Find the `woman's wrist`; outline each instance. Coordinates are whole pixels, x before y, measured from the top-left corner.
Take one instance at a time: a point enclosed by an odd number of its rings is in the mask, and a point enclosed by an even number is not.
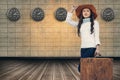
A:
[[[100,46],[100,44],[95,45],[98,46]]]
[[[96,50],[99,50],[100,44],[97,44],[96,46]]]
[[[75,9],[71,9],[71,11],[69,12],[73,13]]]

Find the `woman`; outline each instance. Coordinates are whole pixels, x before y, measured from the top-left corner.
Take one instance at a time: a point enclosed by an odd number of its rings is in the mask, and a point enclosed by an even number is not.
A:
[[[77,27],[77,33],[79,37],[80,35],[81,39],[81,58],[94,57],[97,55],[100,55],[99,49],[100,45],[99,34],[99,25],[98,21],[95,20],[97,16],[95,7],[93,5],[89,4],[84,4],[86,5],[81,5],[78,7],[76,8],[74,5],[71,11],[67,13],[67,15],[66,22],[75,27]],[[74,11],[76,12],[76,16],[78,17],[79,21],[77,22],[72,20],[72,18],[71,18]],[[80,71],[80,63],[78,67],[79,73]]]

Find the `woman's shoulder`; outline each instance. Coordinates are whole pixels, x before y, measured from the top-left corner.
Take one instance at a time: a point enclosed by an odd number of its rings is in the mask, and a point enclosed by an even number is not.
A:
[[[94,20],[94,24],[99,25],[99,22],[96,20]]]
[[[94,20],[94,23],[100,23],[96,20]]]

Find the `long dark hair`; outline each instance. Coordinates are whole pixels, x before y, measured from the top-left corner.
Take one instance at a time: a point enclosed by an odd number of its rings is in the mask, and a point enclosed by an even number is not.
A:
[[[91,27],[90,32],[91,30],[91,35],[94,31],[94,26],[93,28],[94,22],[94,15],[92,11],[91,10],[92,9],[87,8],[90,10],[90,14],[91,14],[90,17]],[[81,25],[83,22],[83,20],[84,18],[82,14],[80,15],[79,19],[79,22],[77,27],[79,28],[77,30],[78,36],[80,36],[80,31]],[[81,13],[82,13],[83,9],[82,8]]]

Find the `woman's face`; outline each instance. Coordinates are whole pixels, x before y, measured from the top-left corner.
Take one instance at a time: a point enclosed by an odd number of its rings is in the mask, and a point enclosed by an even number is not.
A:
[[[90,9],[86,8],[85,7],[82,11],[82,14],[84,18],[89,18],[91,13]]]

